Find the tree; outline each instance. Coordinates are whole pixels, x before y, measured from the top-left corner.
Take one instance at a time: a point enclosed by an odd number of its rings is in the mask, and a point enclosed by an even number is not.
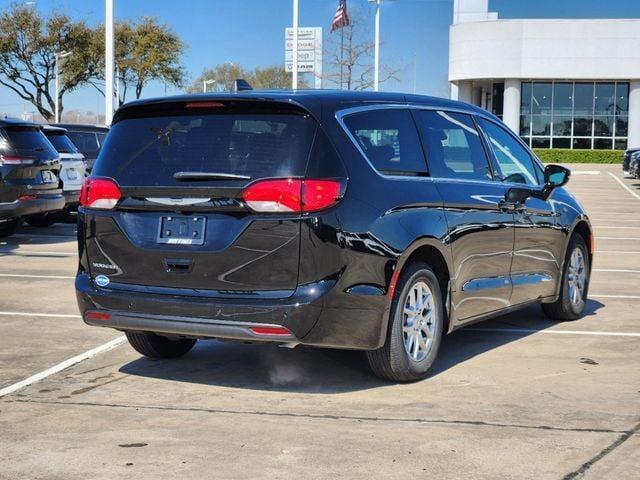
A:
[[[203,81],[213,81],[215,82],[206,88],[211,91],[232,91],[234,87],[234,83],[236,79],[243,79],[249,82],[254,89],[285,89],[291,87],[291,74],[287,72],[284,66],[275,65],[264,67],[257,67],[252,70],[248,70],[237,64],[231,62],[227,62],[205,70],[203,72],[187,90],[190,93],[199,93],[203,91]],[[299,83],[299,88],[308,88],[308,84],[302,79]]]
[[[364,13],[355,9],[350,14],[350,24],[329,35],[329,45],[323,56],[328,59],[323,77],[326,82],[348,90],[363,90],[373,88],[374,84],[374,55],[375,45],[369,30],[366,26]],[[392,80],[399,81],[398,73],[402,68],[394,68],[385,64],[380,64],[379,83],[383,83]]]
[[[99,72],[100,65],[92,46],[93,40],[93,31],[83,21],[74,21],[66,15],[54,12],[47,18],[41,17],[36,9],[15,4],[0,14],[0,84],[16,93],[20,98],[31,103],[44,118],[50,121],[54,118],[55,106],[55,92],[51,91],[55,78],[55,52],[71,51],[72,56],[62,60],[64,68],[61,68],[60,86],[58,96],[61,112],[63,108],[63,96],[85,84]]]
[[[114,45],[115,65],[117,72],[117,80],[121,86],[118,104],[122,105],[126,100],[128,92],[132,89],[136,99],[140,98],[144,88],[150,81],[157,80],[176,87],[183,87],[186,75],[180,60],[186,47],[179,37],[166,25],[158,24],[154,18],[148,17],[143,17],[137,22],[128,21],[116,22],[114,29]],[[94,51],[102,60],[102,67],[99,74],[89,83],[104,95],[104,90],[103,86],[105,78],[104,63],[104,26],[102,25],[94,31]]]

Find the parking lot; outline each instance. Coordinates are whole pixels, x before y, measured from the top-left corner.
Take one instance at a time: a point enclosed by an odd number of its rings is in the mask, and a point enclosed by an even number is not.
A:
[[[538,307],[458,331],[446,339],[432,377],[419,383],[395,386],[372,377],[361,354],[350,352],[204,342],[182,359],[167,362],[143,359],[123,341],[120,332],[84,326],[77,312],[73,282],[76,265],[75,225],[62,223],[47,229],[26,228],[0,243],[0,388],[8,391],[27,377],[40,374],[41,380],[0,398],[0,478],[264,478],[593,478],[640,479],[640,182],[623,178],[619,165],[578,165],[569,186],[589,212],[596,234],[596,254],[586,317],[563,325],[546,320]],[[47,369],[75,364],[55,374]]]

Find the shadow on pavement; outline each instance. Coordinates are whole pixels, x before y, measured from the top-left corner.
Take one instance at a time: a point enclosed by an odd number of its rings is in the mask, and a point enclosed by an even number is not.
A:
[[[120,372],[130,375],[199,384],[267,391],[280,391],[327,394],[366,390],[391,384],[374,377],[369,370],[363,352],[309,348],[301,346],[291,350],[271,345],[244,344],[213,341],[199,341],[190,354],[178,360],[167,361],[139,358],[121,367]],[[523,332],[470,332],[463,329],[445,337],[431,377],[436,376],[461,363],[499,347],[555,325],[553,321],[545,320],[539,307],[532,307],[476,326],[491,328],[515,328],[531,330]],[[587,306],[586,315],[592,315],[604,306],[601,302],[590,300]]]

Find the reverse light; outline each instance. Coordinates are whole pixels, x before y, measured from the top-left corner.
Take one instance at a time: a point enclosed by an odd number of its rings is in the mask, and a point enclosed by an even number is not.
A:
[[[5,165],[32,165],[36,159],[29,157],[22,157],[14,156],[0,155],[0,166]]]
[[[80,205],[84,207],[98,209],[113,209],[121,198],[122,195],[118,185],[114,180],[105,178],[87,178],[83,183],[80,196]]]
[[[243,192],[242,197],[246,204],[256,212],[265,213],[270,212],[305,213],[319,211],[333,206],[342,198],[344,187],[344,181],[340,179],[297,179],[288,178],[284,179],[271,179],[258,181],[248,186]]]
[[[290,330],[285,327],[281,326],[256,326],[254,327],[250,327],[250,329],[253,333],[257,335],[274,336],[279,336],[277,335],[286,336],[292,336]]]

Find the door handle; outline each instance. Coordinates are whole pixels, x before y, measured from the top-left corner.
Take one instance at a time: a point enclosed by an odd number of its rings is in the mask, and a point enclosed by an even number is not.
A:
[[[520,212],[524,212],[526,208],[525,205],[519,202],[515,202],[504,200],[498,204],[499,209],[505,212],[513,213]]]

